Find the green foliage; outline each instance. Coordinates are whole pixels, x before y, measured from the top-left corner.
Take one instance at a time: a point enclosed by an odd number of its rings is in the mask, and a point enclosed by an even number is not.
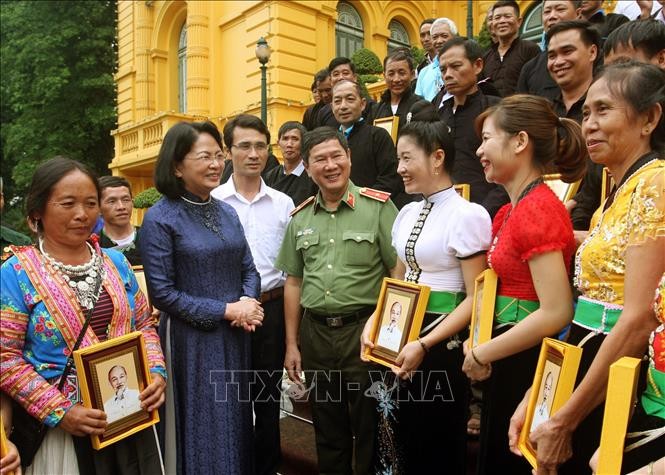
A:
[[[413,56],[414,60],[414,67],[416,67],[425,60],[425,53],[424,49],[414,45],[415,46],[411,46],[411,52]]]
[[[356,72],[359,75],[381,74],[383,70],[381,61],[374,52],[366,48],[361,48],[354,53],[351,59],[355,66]]]
[[[483,49],[489,49],[492,44],[490,35],[485,21],[482,27],[476,40]]]
[[[371,74],[362,74],[358,75],[358,77],[359,81],[363,84],[370,84],[375,83],[383,79],[382,78],[382,77],[377,75]]]
[[[163,196],[154,187],[150,187],[136,195],[133,200],[134,207],[139,208],[148,208],[155,204]]]
[[[0,5],[0,55],[2,78],[0,85],[1,103],[1,138],[2,174],[5,179],[5,196],[23,195],[38,164],[56,155],[64,155],[87,164],[101,174],[108,174],[108,164],[113,156],[113,140],[109,132],[116,127],[115,90],[113,75],[116,65],[116,0],[56,1],[17,1],[1,0]]]

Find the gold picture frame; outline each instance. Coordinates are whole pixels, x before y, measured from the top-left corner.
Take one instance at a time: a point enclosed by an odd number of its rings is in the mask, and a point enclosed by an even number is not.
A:
[[[390,135],[392,139],[394,144],[396,144],[399,124],[399,116],[395,115],[390,117],[375,119],[373,123],[374,126],[379,127],[387,131]]]
[[[607,167],[603,167],[602,174],[601,194],[601,198],[600,203],[602,207],[609,196],[611,192],[613,187],[615,186],[615,182]]]
[[[152,307],[148,291],[147,283],[143,266],[141,265],[136,265],[131,267],[134,273],[138,283],[139,288],[145,296],[149,307],[152,308]]]
[[[391,367],[396,365],[395,361],[399,353],[405,344],[417,339],[420,332],[430,293],[430,287],[390,278],[384,278],[381,288],[375,314],[377,315],[371,333],[371,339],[374,344],[374,348],[365,348],[365,356],[369,359],[384,366]]]
[[[455,184],[454,187],[455,191],[462,197],[469,202],[470,198],[470,185],[468,184]]]
[[[159,418],[157,409],[150,412],[141,409],[138,395],[151,381],[143,333],[137,331],[75,351],[74,356],[82,402],[85,407],[106,411],[108,425],[103,435],[91,435],[92,447],[97,450],[101,449],[157,423]],[[123,391],[122,398],[118,398],[119,390]]]
[[[577,192],[581,183],[581,179],[572,183],[566,183],[561,180],[561,174],[548,174],[543,176],[543,180],[550,188],[560,200],[564,203],[572,199]]]
[[[641,363],[640,359],[629,357],[622,357],[610,366],[603,421],[596,473],[602,474],[607,473],[620,473],[621,469],[624,450],[625,437],[631,413],[635,403]]]
[[[530,433],[541,423],[546,421],[562,407],[569,398],[573,392],[582,353],[582,348],[551,338],[543,338],[541,349],[527,408],[526,417],[518,442],[518,448],[533,467],[537,469],[536,452],[529,439]]]
[[[495,306],[498,284],[498,277],[496,273],[493,269],[487,269],[476,277],[475,281],[473,302],[471,320],[469,328],[469,348],[473,348],[491,339],[494,319]]]

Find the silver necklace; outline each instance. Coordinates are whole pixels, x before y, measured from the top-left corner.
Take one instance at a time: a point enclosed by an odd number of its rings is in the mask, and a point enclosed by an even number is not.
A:
[[[103,261],[101,256],[96,253],[90,244],[85,242],[91,254],[91,259],[87,262],[78,266],[65,264],[49,255],[44,249],[43,244],[43,239],[39,238],[39,248],[42,254],[51,265],[55,271],[60,272],[64,281],[67,283],[74,292],[80,305],[87,309],[92,309],[99,295],[100,286],[98,281],[104,277]]]
[[[204,202],[197,202],[190,200],[187,198],[183,196],[181,196],[181,199],[190,204],[199,206],[203,206],[209,204],[210,204],[211,200],[212,200],[212,196],[209,196],[208,200]]]

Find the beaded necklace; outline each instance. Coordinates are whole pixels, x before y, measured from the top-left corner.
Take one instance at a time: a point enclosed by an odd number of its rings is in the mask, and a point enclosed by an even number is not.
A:
[[[74,292],[81,307],[88,309],[93,308],[102,286],[96,285],[99,279],[103,279],[104,275],[103,262],[102,257],[96,253],[91,245],[86,242],[87,247],[91,254],[90,261],[80,265],[69,265],[57,260],[51,256],[44,250],[42,237],[39,240],[39,248],[42,254],[54,270],[60,273],[63,279],[70,287]]]

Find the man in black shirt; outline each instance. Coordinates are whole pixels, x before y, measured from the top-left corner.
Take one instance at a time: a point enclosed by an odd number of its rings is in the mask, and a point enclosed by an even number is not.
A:
[[[598,32],[600,36],[601,46],[611,32],[629,20],[626,16],[619,14],[605,14],[602,8],[603,0],[582,0],[578,12],[578,16],[582,19],[589,21]]]
[[[603,46],[606,64],[633,59],[639,61],[652,64],[665,70],[665,23],[652,19],[632,21],[621,26],[612,32],[608,37]]]
[[[532,94],[547,98],[552,99],[558,95],[559,88],[550,75],[547,68],[547,50],[541,52],[525,64],[521,71],[518,82],[517,89],[518,93]],[[578,17],[576,11],[579,1],[575,0],[545,0],[543,3],[542,16],[542,22],[546,39],[550,28],[561,21],[575,20]]]
[[[278,143],[282,152],[283,164],[271,169],[264,179],[267,185],[288,195],[293,201],[296,206],[309,197],[315,195],[318,189],[305,170],[301,155],[301,149],[302,137],[306,131],[302,124],[295,121],[288,121],[281,126],[278,132]]]
[[[454,139],[455,151],[455,161],[452,173],[454,183],[466,183],[470,185],[470,200],[484,207],[493,218],[499,208],[509,201],[509,197],[501,186],[487,182],[479,159],[475,153],[482,142],[476,134],[474,125],[475,120],[484,110],[500,101],[498,97],[485,95],[478,87],[477,78],[483,68],[482,49],[475,41],[461,37],[448,41],[440,50],[439,62],[442,75],[448,91],[453,97],[445,101],[439,111],[440,118],[450,127]]]
[[[425,53],[425,57],[423,61],[417,66],[417,73],[419,73],[422,69],[433,61],[436,55],[436,51],[433,45],[431,38],[430,30],[432,23],[436,20],[433,18],[429,18],[421,21],[419,33],[421,44],[423,49]]]
[[[316,93],[319,98],[316,103],[306,109],[303,117],[302,124],[306,130],[313,130],[315,127],[318,114],[321,108],[331,103],[332,97],[332,85],[329,71],[326,68],[316,73],[315,78],[315,83]]]
[[[397,173],[397,162],[395,146],[389,133],[385,130],[368,123],[362,116],[362,112],[366,105],[366,101],[361,95],[360,88],[357,83],[347,80],[342,80],[333,85],[333,97],[332,108],[336,121],[340,123],[339,130],[344,133],[349,145],[352,165],[350,179],[356,185],[362,187],[370,187],[378,190],[390,192],[392,200],[398,208],[410,201],[409,196],[405,194],[402,179]]]
[[[100,210],[104,220],[104,226],[100,234],[100,247],[105,248],[113,248],[123,253],[132,266],[143,265],[139,251],[139,228],[132,225],[131,220],[133,206],[131,186],[127,180],[118,176],[103,176],[98,179],[101,192]]]
[[[587,21],[573,20],[558,23],[550,29],[550,38],[548,46],[548,69],[553,79],[559,87],[559,92],[553,100],[554,109],[558,116],[572,119],[581,124],[582,120],[582,109],[586,98],[586,94],[593,80],[594,65],[599,49],[599,34]],[[579,191],[566,206],[570,210],[574,229],[582,231],[588,230],[590,220],[600,203],[600,193],[603,167],[594,163],[589,159],[587,163],[587,172]]]
[[[521,40],[518,36],[519,28],[522,21],[518,5],[515,1],[501,0],[494,4],[492,24],[498,39],[498,43],[492,45],[490,49],[484,55],[484,76],[490,78],[503,97],[509,96],[515,92],[521,69],[527,61],[538,55],[540,49],[536,44],[530,41]]]

